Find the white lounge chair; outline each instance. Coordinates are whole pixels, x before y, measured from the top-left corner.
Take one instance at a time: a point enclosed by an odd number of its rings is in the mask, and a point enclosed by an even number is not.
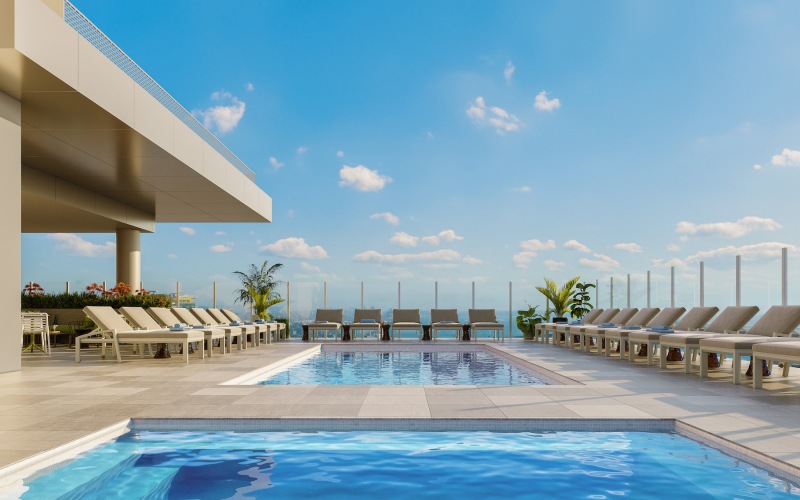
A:
[[[328,332],[333,332],[335,341],[338,333],[343,333],[343,309],[317,309],[314,322],[308,325],[309,336],[316,341],[319,332],[322,331],[327,339]]]
[[[248,336],[251,342],[251,346],[255,347],[257,343],[257,335],[258,331],[255,325],[246,323],[236,324],[238,322],[229,322],[221,323],[205,309],[199,308],[193,308],[189,310],[201,323],[211,325],[212,327],[224,329],[227,333],[230,330],[231,337],[237,337],[238,332],[237,350],[247,349]]]
[[[143,357],[142,345],[148,345],[152,343],[180,343],[183,347],[184,359],[187,364],[189,360],[189,352],[188,343],[193,342],[201,342],[205,339],[202,332],[188,329],[183,331],[159,330],[135,330],[118,314],[111,307],[103,306],[87,306],[82,311],[96,323],[97,328],[90,333],[76,337],[75,342],[75,362],[81,362],[81,344],[99,344],[101,348],[101,355],[104,359],[106,347],[110,345],[119,363],[122,361],[119,344],[123,343],[139,345],[140,357]],[[199,348],[199,358],[204,358],[204,351]]]
[[[708,353],[721,353],[720,365],[729,354],[733,359],[733,384],[739,384],[741,380],[741,364],[742,356],[751,356],[755,345],[761,343],[792,340],[789,336],[800,323],[800,306],[773,306],[744,334],[732,336],[723,336],[708,338],[700,340],[699,354],[700,358],[700,377],[708,377]],[[762,368],[760,364],[752,364],[753,372],[761,372]]]
[[[583,333],[588,328],[596,328],[598,325],[607,323],[616,316],[620,312],[620,308],[610,308],[604,310],[589,322],[584,321],[576,322],[569,324],[564,323],[556,325],[553,331],[553,345],[559,345],[563,342],[566,346],[571,346],[574,340],[569,334]],[[564,337],[562,341],[561,336]]]
[[[469,309],[468,318],[469,316],[469,327],[472,340],[478,341],[478,333],[481,331],[491,331],[495,339],[500,340],[504,340],[505,325],[497,321],[495,309]]]
[[[395,337],[396,332],[402,341],[402,331],[416,331],[420,340],[423,335],[423,329],[421,323],[420,309],[394,309],[392,312],[392,323],[391,328],[393,341]]]
[[[213,350],[213,344],[214,340],[218,340],[220,345],[220,354],[225,354],[226,350],[226,336],[224,330],[208,327],[199,328],[195,326],[192,326],[193,329],[203,333],[209,356],[211,357]],[[152,318],[162,326],[168,328],[178,324],[184,324],[184,322],[174,314],[170,309],[161,307],[149,307],[146,311]]]
[[[655,350],[660,344],[660,337],[668,333],[672,333],[675,331],[695,331],[703,328],[719,310],[717,307],[694,307],[674,325],[656,322],[654,319],[647,328],[630,332],[628,336],[630,344],[629,355],[629,362],[634,362],[636,355],[635,345],[647,350],[647,364],[652,366]],[[658,325],[666,327],[662,329],[657,329]]]
[[[433,341],[437,340],[439,331],[455,331],[455,340],[461,340],[463,331],[462,325],[459,322],[458,313],[458,309],[431,309],[431,337]]]
[[[555,329],[559,326],[565,325],[561,323],[546,322],[535,325],[534,332],[534,341],[539,341],[540,337],[545,344],[549,343],[550,333],[555,334]],[[596,324],[595,319],[604,312],[604,309],[596,308],[588,312],[581,318],[575,321],[574,323],[587,324]]]
[[[626,352],[629,341],[629,336],[633,331],[637,331],[645,327],[650,326],[671,327],[674,323],[686,310],[684,307],[675,307],[662,310],[658,308],[643,308],[623,327],[615,329],[609,329],[605,331],[606,346],[605,353],[607,357],[611,356],[613,350],[608,348],[614,341],[618,342],[620,355],[619,360],[626,359]],[[629,351],[633,352],[633,347],[631,346]]]
[[[376,336],[376,339],[380,340],[382,335],[382,309],[355,309],[354,314],[353,321],[350,326],[350,330],[351,338],[355,338],[357,332],[361,332],[361,337],[363,340],[365,332],[374,332]]]
[[[233,325],[238,324],[242,326],[246,335],[251,335],[251,344],[254,346],[259,346],[263,337],[268,344],[270,341],[270,332],[271,328],[265,323],[259,323],[251,321],[230,320],[226,316],[220,309],[214,308],[206,308],[205,310],[213,319],[218,325]]]
[[[286,330],[286,326],[284,323],[272,320],[261,322],[263,320],[258,320],[254,322],[261,327],[266,326],[266,342],[271,343],[270,335],[274,333],[276,342],[281,339]],[[228,309],[219,309],[229,321],[234,321],[244,323],[242,319],[232,311]]]
[[[793,338],[789,341],[775,342],[766,342],[754,345],[752,351],[752,356],[754,369],[753,376],[753,386],[756,390],[762,388],[763,382],[762,372],[759,368],[760,362],[765,361],[770,365],[776,361],[781,361],[784,363],[783,368],[783,376],[787,378],[790,374],[790,368],[792,364],[800,364],[800,340]]]
[[[627,325],[638,312],[638,308],[622,308],[611,319],[605,322],[594,325],[570,325],[569,329],[570,335],[565,338],[568,347],[574,347],[576,342],[581,350],[589,350],[591,345],[591,339],[595,338],[598,345],[598,353],[601,349],[605,350],[605,331],[610,328],[617,328]]]

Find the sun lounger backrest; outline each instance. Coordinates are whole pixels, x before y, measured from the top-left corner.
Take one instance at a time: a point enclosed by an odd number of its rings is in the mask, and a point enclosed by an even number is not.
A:
[[[794,330],[800,323],[800,306],[795,305],[793,306],[772,306],[751,328],[747,330],[747,334],[760,335],[772,337],[774,333],[788,334]]]
[[[343,309],[317,309],[315,319],[317,321],[325,321],[333,323],[343,323]]]
[[[684,307],[669,307],[662,310],[649,321],[645,324],[654,326],[661,325],[671,327],[686,310]],[[644,326],[643,324],[638,326]]]
[[[444,321],[448,321],[457,323],[459,322],[457,309],[431,309],[431,323],[436,323]]]
[[[635,313],[625,324],[629,325],[638,326],[642,326],[648,324],[652,318],[660,312],[660,308],[642,308]]]
[[[221,324],[227,324],[231,321],[218,309],[212,308],[205,309],[210,316],[214,319],[216,323]]]
[[[626,325],[634,315],[638,312],[638,308],[624,308],[619,310],[617,314],[608,321],[617,325]]]
[[[685,331],[698,330],[707,324],[720,309],[716,307],[694,307],[673,327],[675,331]]]
[[[756,306],[729,306],[719,314],[715,320],[709,324],[705,331],[719,333],[732,332],[741,330],[745,325],[760,309]]]
[[[241,318],[232,311],[228,309],[221,309],[221,312],[226,316],[229,321],[242,321]]]
[[[584,324],[592,324],[593,320],[603,312],[604,310],[599,308],[595,308],[585,314],[581,319],[582,320]]]
[[[189,310],[197,319],[201,324],[206,325],[213,325],[220,323],[215,319],[205,310],[201,308],[193,308]]]
[[[103,330],[115,330],[118,332],[129,332],[134,330],[112,307],[104,306],[86,306],[82,311],[88,316]]]
[[[157,330],[163,327],[141,307],[123,307],[119,309],[121,314],[137,327],[149,330]]]
[[[382,319],[382,309],[355,309],[353,322],[356,323],[360,322],[363,320],[373,320],[377,323],[381,323]]]
[[[170,309],[174,314],[180,321],[180,322],[185,323],[191,326],[204,325],[186,308],[181,308],[175,307]]]
[[[167,308],[159,307],[151,307],[146,310],[158,323],[165,327],[171,327],[176,324],[183,323],[174,313]]]
[[[394,309],[392,313],[392,323],[420,323],[421,319],[420,310],[418,309]]]
[[[469,309],[469,323],[495,323],[497,322],[495,309]]]
[[[613,317],[619,313],[620,309],[616,308],[611,308],[605,310],[594,319],[590,323],[584,320],[584,324],[596,324],[594,325],[605,323],[610,321]]]

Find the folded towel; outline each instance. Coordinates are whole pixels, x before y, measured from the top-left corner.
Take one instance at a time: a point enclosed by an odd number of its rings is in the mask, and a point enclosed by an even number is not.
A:
[[[603,323],[599,325],[600,327],[607,328],[612,328],[617,326],[613,323],[607,322],[608,323]]]
[[[180,325],[177,325],[172,327],[168,330],[173,331],[183,331],[187,329]]]
[[[242,323],[245,325],[250,325],[255,324],[251,321],[247,321]]]
[[[254,322],[257,324],[265,324],[266,322],[265,320],[261,319]]]
[[[205,327],[202,325],[193,325],[192,328],[195,329],[202,329]]]
[[[581,320],[576,320],[569,323],[572,325],[583,325],[583,321]]]
[[[240,322],[238,321],[232,321],[228,324],[231,326],[239,326],[240,324]]]
[[[377,322],[373,319],[364,319],[360,320],[360,323],[375,323]]]
[[[179,323],[180,324],[175,324],[171,327],[174,328],[181,328],[183,325]]]
[[[669,329],[669,327],[665,325],[656,325],[648,327],[653,330],[662,330]]]
[[[454,321],[450,320],[443,320],[438,323],[454,323]]]
[[[624,326],[623,329],[628,330],[639,330],[642,328],[639,326]]]
[[[661,333],[674,333],[674,330],[669,328],[666,328],[658,329],[651,328],[647,330],[650,331]]]
[[[325,324],[329,322],[325,320],[324,320],[315,320],[314,323],[321,324]]]

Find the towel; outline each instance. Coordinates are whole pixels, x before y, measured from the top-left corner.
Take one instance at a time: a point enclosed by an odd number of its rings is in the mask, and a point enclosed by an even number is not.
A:
[[[324,320],[315,320],[314,323],[319,324],[325,324],[329,322],[325,320]]]
[[[606,328],[612,328],[617,326],[613,323],[607,322],[608,323],[603,323],[599,325],[599,327]]]
[[[359,323],[371,323],[373,324],[377,322],[373,319],[363,319],[359,321],[361,322]]]
[[[265,320],[261,319],[254,322],[257,324],[265,324],[266,322]]]
[[[195,329],[201,329],[206,328],[202,325],[193,325],[192,328]]]
[[[575,320],[570,323],[572,325],[583,325],[583,321],[581,320]]]
[[[670,328],[663,327],[661,328],[649,328],[648,331],[650,331],[662,333],[674,333],[674,330]]]
[[[662,330],[669,329],[669,327],[665,325],[654,325],[656,326],[651,326],[650,329],[655,330]]]
[[[173,331],[183,331],[187,329],[180,325],[177,325],[172,327],[168,330]]]
[[[639,330],[642,328],[639,326],[624,326],[623,329],[628,330]]]
[[[240,324],[240,322],[238,321],[231,321],[229,325],[232,326],[239,326]]]
[[[251,325],[254,323],[251,321],[248,322],[246,321],[242,323],[245,325]]]

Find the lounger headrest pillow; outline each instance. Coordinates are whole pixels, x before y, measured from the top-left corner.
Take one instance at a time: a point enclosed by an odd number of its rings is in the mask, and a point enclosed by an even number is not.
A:
[[[375,323],[377,322],[373,319],[361,319],[360,322],[363,323]]]

